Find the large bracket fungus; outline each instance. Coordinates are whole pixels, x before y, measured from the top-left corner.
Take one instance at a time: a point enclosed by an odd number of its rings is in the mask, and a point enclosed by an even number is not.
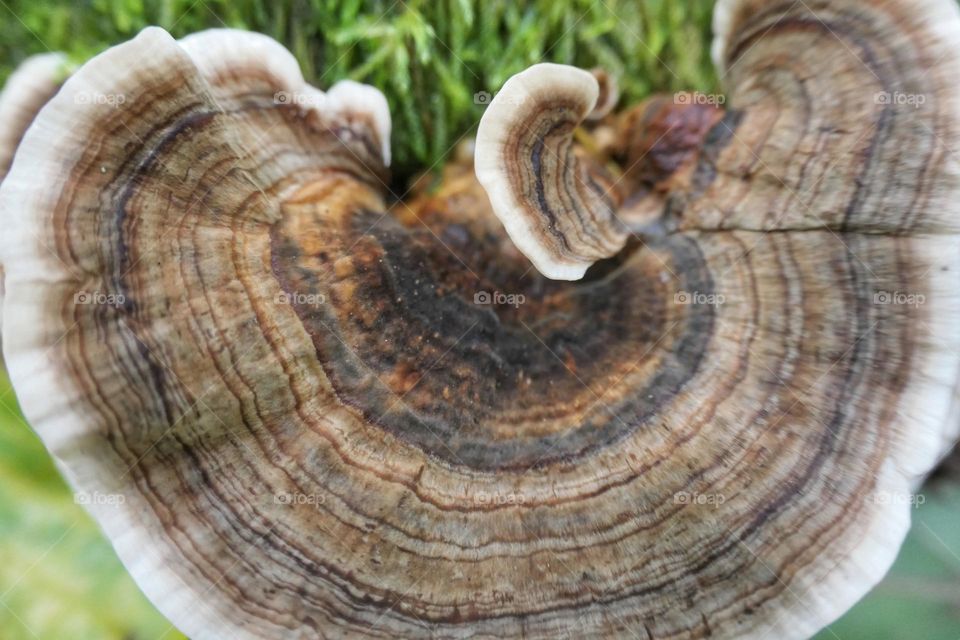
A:
[[[389,115],[379,91],[348,82],[323,93],[305,84],[291,54],[265,37],[230,31],[202,32],[179,43],[157,28],[96,57],[78,70],[33,121],[0,188],[1,253],[6,272],[3,351],[22,408],[77,491],[124,497],[88,504],[141,588],[178,627],[193,638],[491,637],[802,638],[833,621],[877,582],[893,561],[910,522],[908,495],[956,440],[960,301],[960,166],[950,149],[960,149],[960,15],[953,0],[720,0],[716,10],[716,61],[730,101],[691,129],[703,137],[677,161],[678,175],[658,182],[661,224],[638,237],[617,212],[632,196],[631,166],[619,178],[569,139],[594,106],[597,79],[584,71],[538,66],[511,81],[489,108],[477,140],[477,169],[451,167],[440,190],[388,208]]]

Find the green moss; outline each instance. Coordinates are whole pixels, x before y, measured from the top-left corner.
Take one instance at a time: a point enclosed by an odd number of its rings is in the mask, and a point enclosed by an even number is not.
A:
[[[307,80],[323,88],[344,77],[370,83],[385,92],[393,113],[395,172],[402,178],[443,161],[461,136],[474,130],[484,108],[473,101],[477,91],[495,92],[507,77],[540,60],[606,68],[619,76],[625,102],[633,102],[656,90],[694,89],[709,90],[716,84],[708,53],[712,0],[531,0],[523,3],[515,0],[235,0],[104,0],[68,1],[9,0],[0,11],[0,81],[15,64],[31,53],[63,49],[79,62],[113,44],[129,39],[144,27],[155,23],[180,36],[206,28],[228,26],[262,31],[284,43],[299,58]]]

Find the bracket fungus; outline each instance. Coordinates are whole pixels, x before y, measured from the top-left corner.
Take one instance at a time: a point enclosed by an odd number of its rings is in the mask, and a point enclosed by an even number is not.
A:
[[[742,638],[805,638],[838,617],[878,581],[893,561],[910,522],[908,495],[957,439],[960,332],[960,166],[950,149],[960,149],[960,14],[953,0],[722,0],[717,4],[715,56],[730,102],[694,127],[699,144],[685,146],[675,179],[656,180],[663,224],[639,236],[617,214],[639,182],[625,166],[620,177],[574,142],[574,128],[595,108],[598,81],[587,72],[540,64],[510,80],[487,109],[476,144],[476,167],[450,167],[439,190],[391,206],[386,196],[390,119],[381,93],[351,82],[322,93],[305,83],[291,54],[266,37],[221,29],[177,41],[155,27],[89,61],[72,76],[26,131],[0,192],[1,259],[6,269],[3,351],[22,409],[76,490],[125,498],[88,504],[141,588],[173,623],[193,638],[380,638],[553,637]]]
[[[607,72],[601,68],[596,68],[590,71],[597,81],[598,91],[598,95],[595,104],[593,108],[586,117],[587,121],[600,121],[614,110],[620,97],[619,85],[615,76]]]
[[[0,94],[0,175],[1,182],[10,168],[16,150],[24,134],[39,111],[58,90],[65,72],[66,58],[58,52],[33,56],[24,61],[11,75]]]
[[[10,167],[16,150],[24,134],[39,111],[60,87],[66,61],[62,54],[49,53],[34,56],[24,61],[10,77],[0,94],[0,183],[1,185]],[[4,270],[0,262],[0,305],[2,305],[4,289]]]
[[[547,277],[565,280],[579,280],[594,261],[613,256],[623,248],[629,233],[616,217],[617,199],[604,185],[610,181],[597,178],[603,175],[603,167],[576,153],[573,143],[574,128],[595,112],[600,92],[597,76],[579,68],[541,62],[510,78],[489,105],[479,125],[476,143],[476,175],[488,194],[494,211],[519,249]]]

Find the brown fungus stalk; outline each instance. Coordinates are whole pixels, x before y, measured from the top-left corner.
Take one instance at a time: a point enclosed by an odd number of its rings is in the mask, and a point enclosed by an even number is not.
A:
[[[157,28],[92,59],[68,80],[27,131],[0,191],[1,257],[6,269],[3,350],[22,408],[149,598],[191,638],[553,638],[572,632],[591,638],[803,638],[830,623],[872,587],[890,566],[910,524],[909,495],[956,440],[960,301],[958,290],[958,97],[960,16],[953,0],[827,1],[722,0],[717,6],[717,61],[730,101],[707,118],[677,116],[687,132],[678,156],[637,134],[626,117],[618,156],[643,161],[648,147],[663,161],[614,171],[570,139],[595,105],[596,78],[562,67],[535,67],[512,80],[490,107],[478,138],[476,179],[468,163],[448,167],[439,188],[387,209],[390,119],[381,93],[350,82],[323,93],[305,84],[291,54],[266,37],[231,31],[204,32],[178,42]],[[621,209],[648,197],[661,208],[658,232],[635,236]]]

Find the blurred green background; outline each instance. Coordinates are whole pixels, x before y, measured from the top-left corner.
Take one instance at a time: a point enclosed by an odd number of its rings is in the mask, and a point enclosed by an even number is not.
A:
[[[472,97],[478,91],[495,92],[508,76],[540,60],[603,67],[619,76],[625,105],[656,91],[717,90],[717,81],[708,56],[712,0],[428,0],[158,0],[88,0],[84,2],[0,0],[0,83],[26,55],[54,50],[68,52],[76,64],[154,23],[179,36],[204,28],[228,26],[262,31],[285,43],[297,56],[309,81],[323,88],[344,77],[371,83],[386,93],[394,119],[394,173],[398,191],[415,174],[442,165],[462,137],[474,131],[483,109]],[[95,525],[73,498],[39,441],[20,415],[14,394],[0,370],[0,639],[154,640],[183,638],[142,597]],[[960,640],[960,487],[944,485],[924,492],[926,503],[914,510],[914,527],[891,573],[865,600],[819,635],[817,640]]]

